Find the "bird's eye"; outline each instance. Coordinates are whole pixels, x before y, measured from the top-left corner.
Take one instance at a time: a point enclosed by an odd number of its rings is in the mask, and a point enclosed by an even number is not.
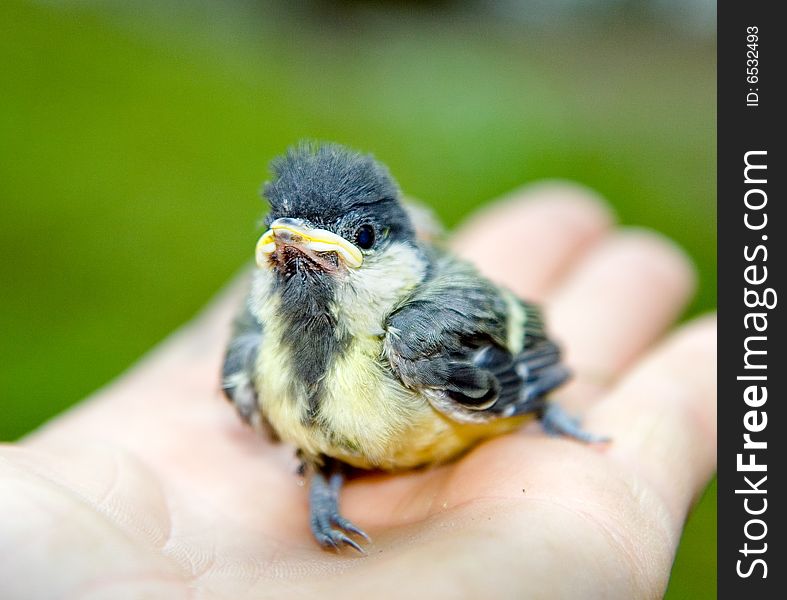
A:
[[[368,250],[374,245],[375,239],[375,232],[373,227],[367,223],[358,228],[355,235],[355,239],[357,246],[364,250]]]

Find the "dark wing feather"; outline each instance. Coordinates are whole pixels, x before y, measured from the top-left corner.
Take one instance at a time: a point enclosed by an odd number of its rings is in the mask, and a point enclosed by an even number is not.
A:
[[[230,341],[227,348],[222,369],[222,390],[225,395],[235,406],[240,416],[248,423],[254,423],[259,417],[258,395],[254,385],[254,375],[257,357],[263,333],[262,326],[249,310],[245,303],[243,309],[234,322]]]
[[[459,421],[482,422],[498,417],[506,417],[542,410],[545,394],[566,380],[568,372],[560,363],[560,350],[547,338],[539,311],[535,306],[521,301],[487,281],[471,266],[448,255],[435,252],[430,256],[431,268],[425,281],[388,318],[384,351],[393,370],[405,385],[414,389],[423,389],[435,408]]]

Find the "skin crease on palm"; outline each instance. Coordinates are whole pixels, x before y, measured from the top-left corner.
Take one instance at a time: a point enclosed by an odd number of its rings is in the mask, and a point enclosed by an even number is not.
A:
[[[297,476],[292,448],[264,439],[245,427],[219,392],[219,368],[231,318],[243,290],[240,283],[232,285],[197,318],[159,346],[120,379],[17,444],[0,447],[0,589],[4,598],[439,598],[657,598],[663,595],[686,514],[715,469],[715,319],[709,315],[669,332],[694,290],[694,271],[686,258],[671,242],[649,231],[617,229],[607,206],[590,192],[570,184],[546,183],[521,190],[470,219],[453,238],[453,246],[490,276],[527,298],[545,303],[550,332],[562,343],[576,378],[554,396],[571,412],[582,415],[586,430],[611,436],[610,444],[590,446],[545,435],[536,424],[484,443],[453,464],[395,475],[371,474],[352,480],[342,492],[342,512],[373,536],[366,555],[320,550],[309,532],[306,488]]]

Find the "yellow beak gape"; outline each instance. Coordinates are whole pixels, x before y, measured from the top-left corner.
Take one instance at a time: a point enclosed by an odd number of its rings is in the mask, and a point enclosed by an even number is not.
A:
[[[301,222],[288,218],[282,218],[274,221],[269,229],[262,235],[257,244],[255,254],[257,265],[261,267],[265,264],[266,257],[275,251],[277,238],[289,240],[315,252],[335,252],[340,255],[347,266],[353,268],[359,268],[363,261],[363,254],[355,245],[344,238],[330,231],[319,229],[308,228]]]

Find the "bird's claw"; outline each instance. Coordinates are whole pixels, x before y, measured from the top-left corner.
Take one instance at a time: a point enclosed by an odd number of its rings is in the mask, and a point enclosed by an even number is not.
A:
[[[369,536],[362,530],[340,515],[335,513],[324,515],[313,515],[312,530],[315,538],[322,547],[338,550],[345,546],[350,546],[361,554],[365,554],[365,549],[354,540],[348,536],[345,532],[362,537],[365,541],[370,542]]]
[[[344,546],[350,546],[360,553],[365,555],[365,550],[355,541],[342,532],[336,529],[331,529],[326,533],[315,534],[316,539],[321,546],[338,550]]]
[[[371,542],[371,538],[361,529],[356,526],[351,522],[345,518],[338,514],[333,516],[332,520],[335,525],[348,532],[363,538],[367,542]]]

